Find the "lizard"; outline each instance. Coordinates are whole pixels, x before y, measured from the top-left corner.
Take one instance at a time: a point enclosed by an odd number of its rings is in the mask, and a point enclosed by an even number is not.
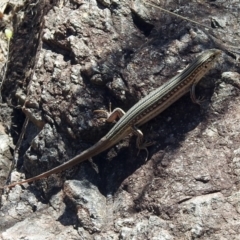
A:
[[[119,118],[119,119],[109,132],[104,136],[95,144],[66,162],[52,169],[31,178],[4,186],[4,188],[11,188],[19,184],[29,183],[49,176],[60,172],[91,158],[104,151],[116,144],[125,137],[131,133],[137,136],[136,144],[138,149],[145,149],[151,144],[143,141],[143,134],[138,127],[142,125],[158,115],[185,94],[190,91],[191,100],[195,103],[200,104],[200,100],[196,99],[195,90],[195,86],[201,79],[212,67],[217,60],[221,53],[221,51],[216,49],[211,49],[205,51],[201,54],[188,66],[182,71],[161,86],[154,90],[144,97],[134,105],[125,113],[122,109],[118,108],[114,109],[113,112],[109,113],[106,120],[108,122],[112,122]],[[100,112],[105,110],[95,110]]]

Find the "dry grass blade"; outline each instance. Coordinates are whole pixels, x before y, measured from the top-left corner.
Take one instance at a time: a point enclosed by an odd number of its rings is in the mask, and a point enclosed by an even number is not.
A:
[[[154,4],[144,1],[144,3],[150,6],[160,9],[160,10],[165,12],[174,16],[182,19],[193,23],[197,25],[201,26],[205,28],[210,29],[210,27],[206,25],[202,24],[198,22],[182,16],[180,15],[167,10]]]

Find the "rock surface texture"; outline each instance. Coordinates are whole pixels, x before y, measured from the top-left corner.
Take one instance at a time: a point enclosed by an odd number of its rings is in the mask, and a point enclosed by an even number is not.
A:
[[[197,86],[197,96],[204,96],[204,103],[200,106],[193,104],[188,94],[175,103],[160,115],[141,127],[146,139],[156,143],[149,148],[149,159],[145,161],[146,153],[136,149],[134,136],[130,136],[107,151],[66,171],[28,185],[20,186],[2,191],[0,217],[0,236],[1,240],[34,239],[127,239],[181,240],[200,239],[224,240],[240,238],[240,72],[239,55],[226,50],[225,45],[240,46],[239,12],[240,8],[239,1],[156,1],[162,7],[209,27],[208,29],[164,12],[141,1],[119,0],[41,0],[23,2],[15,10],[15,26],[6,81],[3,87],[3,96],[6,103],[22,107],[22,111],[29,120],[20,149],[16,170],[11,173],[11,182],[34,176],[63,163],[91,146],[109,131],[114,124],[106,124],[94,109],[108,109],[110,101],[113,108],[120,107],[126,111],[141,98],[174,76],[204,50],[214,48],[222,49],[223,53],[214,67]],[[0,124],[0,156],[7,156],[5,162],[1,161],[1,181],[7,177],[7,171],[10,167],[8,146],[13,146]],[[1,122],[14,120],[1,114]],[[18,112],[9,111],[12,117]],[[240,51],[231,47],[233,52]]]

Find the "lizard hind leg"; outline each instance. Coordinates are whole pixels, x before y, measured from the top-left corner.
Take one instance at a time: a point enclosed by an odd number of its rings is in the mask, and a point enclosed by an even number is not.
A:
[[[110,113],[111,115],[111,101],[109,104],[109,110],[108,111],[106,110],[100,109],[92,111],[95,113],[102,113],[106,116],[104,118],[100,118],[100,120],[107,121],[107,118],[108,120]]]
[[[94,113],[103,113],[107,116],[106,117],[104,120],[107,122],[111,122],[109,123],[116,121],[116,120],[121,118],[124,114],[125,116],[125,112],[120,108],[115,108],[112,112],[111,109],[111,104],[109,104],[109,111],[105,110],[94,110]]]
[[[133,133],[137,136],[136,145],[137,149],[138,147],[138,152],[137,156],[141,150],[145,150],[146,152],[146,156],[145,161],[147,161],[149,155],[149,151],[148,151],[147,147],[151,146],[155,143],[153,142],[144,142],[143,139],[143,135],[142,131],[134,126],[132,128]]]

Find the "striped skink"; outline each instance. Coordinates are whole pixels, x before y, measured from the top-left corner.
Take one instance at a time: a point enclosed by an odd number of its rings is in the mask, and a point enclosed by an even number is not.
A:
[[[164,84],[143,98],[133,106],[125,113],[119,108],[115,109],[112,113],[110,113],[106,121],[111,122],[115,120],[118,116],[121,119],[114,125],[112,129],[94,145],[68,161],[59,166],[56,167],[39,175],[25,180],[7,185],[4,187],[13,187],[18,184],[28,183],[46,177],[64,170],[84,161],[96,155],[113,146],[130,133],[137,135],[137,147],[140,149],[145,149],[150,144],[146,143],[143,143],[143,133],[137,128],[140,126],[155,117],[186,93],[190,91],[193,102],[198,103],[198,101],[195,96],[195,86],[200,80],[211,68],[219,56],[221,52],[220,50],[213,49],[205,51],[192,62],[188,67]]]

